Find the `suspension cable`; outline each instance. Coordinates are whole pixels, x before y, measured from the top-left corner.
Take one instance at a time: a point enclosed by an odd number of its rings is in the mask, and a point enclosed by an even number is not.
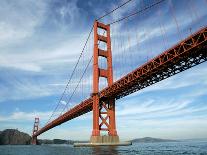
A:
[[[133,13],[126,16],[118,19],[119,20],[112,21],[114,22],[108,23],[111,25],[122,21],[123,20],[129,19],[128,18],[143,12],[144,11],[145,11],[159,4],[164,1],[166,0],[161,0],[157,2],[142,9]]]
[[[118,9],[122,7],[131,1],[133,0],[129,0],[125,2],[114,9],[108,12],[102,16],[96,19],[97,21],[107,16],[112,13]]]
[[[78,87],[86,72],[92,60],[93,56],[92,55],[82,75],[78,82],[78,83],[75,88],[67,102],[64,108],[60,114],[61,117],[62,113],[63,111],[64,113],[64,111],[71,100],[73,96],[74,95],[76,90],[77,90]],[[105,31],[104,31],[102,35],[106,34],[105,33]],[[100,42],[100,40],[98,40],[98,45]]]
[[[82,75],[79,81],[78,82],[78,83],[75,88],[70,97],[66,105],[60,114],[60,116],[61,116],[63,112],[72,98],[75,93],[75,92],[79,85],[87,70],[92,60],[93,56],[92,55]]]
[[[83,54],[85,48],[90,37],[94,27],[94,24],[91,28],[91,29],[86,40],[82,50],[77,61],[75,66],[72,72],[65,88],[59,100],[58,99],[58,104],[57,105],[53,111],[53,112],[46,124],[48,124],[51,119],[55,113],[55,112],[60,104],[61,100],[62,102],[63,96],[64,96],[67,89],[71,81],[77,67]]]
[[[169,2],[170,6],[170,9],[171,13],[176,25],[178,35],[180,40],[182,40],[181,32],[180,31],[177,19],[176,17],[174,5],[173,6],[172,0],[169,0],[170,4]]]

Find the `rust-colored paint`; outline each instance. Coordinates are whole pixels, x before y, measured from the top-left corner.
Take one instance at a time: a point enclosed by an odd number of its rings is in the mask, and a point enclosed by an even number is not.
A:
[[[108,86],[111,86],[113,83],[113,78],[112,59],[111,46],[110,29],[110,25],[106,25],[97,21],[95,21],[94,26],[94,42],[93,63],[93,91],[92,95],[93,101],[93,127],[92,136],[100,136],[100,131],[108,131],[108,135],[111,135],[115,136],[117,135],[115,121],[115,100],[112,98],[108,98],[100,100],[99,91],[99,77],[103,77],[107,79]],[[107,69],[105,69],[99,68],[98,61],[98,57],[102,57],[106,59],[107,59]],[[106,51],[102,49],[99,48],[98,43],[101,41],[107,44],[107,49]],[[105,36],[98,34],[98,28],[102,29],[106,32],[106,36]],[[105,128],[102,127],[104,124]]]
[[[34,136],[38,130],[39,126],[39,118],[35,118],[33,129],[32,138],[32,142],[31,143],[35,145],[36,143],[37,145],[37,136]]]

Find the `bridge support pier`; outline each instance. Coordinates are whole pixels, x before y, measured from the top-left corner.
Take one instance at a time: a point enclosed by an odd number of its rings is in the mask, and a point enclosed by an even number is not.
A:
[[[32,137],[31,145],[32,144],[33,145],[37,145],[37,137]]]
[[[105,135],[101,136],[91,136],[90,141],[90,143],[102,143],[107,144],[107,143],[111,144],[111,143],[115,144],[119,144],[120,140],[119,142],[119,136],[118,135],[116,136]]]

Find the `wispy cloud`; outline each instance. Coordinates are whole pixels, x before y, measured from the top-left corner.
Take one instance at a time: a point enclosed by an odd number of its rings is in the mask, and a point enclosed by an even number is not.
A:
[[[10,4],[8,1],[4,0],[2,2],[1,0],[0,15],[1,20],[0,25],[0,46],[6,46],[11,44],[12,43],[13,44],[24,41],[24,39],[28,38],[33,35],[34,31],[35,33],[35,28],[41,24],[44,18],[44,15],[46,7],[46,3],[42,1],[39,0],[35,2],[31,0],[29,1],[17,1],[14,6],[12,1]]]
[[[49,112],[36,112],[38,111],[30,112],[17,111],[13,112],[10,116],[0,116],[0,121],[3,122],[15,122],[13,121],[19,122],[23,122],[30,121],[28,122],[34,121],[35,116],[36,117],[38,117],[42,120],[40,121],[44,121],[48,120],[48,115],[49,117],[52,113],[51,111]]]

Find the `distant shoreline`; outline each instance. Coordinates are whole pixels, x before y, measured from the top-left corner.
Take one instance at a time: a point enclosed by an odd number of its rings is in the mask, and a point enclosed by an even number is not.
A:
[[[179,140],[166,139],[156,138],[149,137],[146,137],[142,138],[137,138],[132,140],[131,139],[132,143],[150,143],[165,142],[179,142]]]
[[[7,129],[3,131],[0,131],[0,145],[30,145],[31,143],[31,137],[29,134],[22,132],[19,131],[15,129]],[[143,137],[145,138],[137,138],[132,140],[128,140],[131,141],[133,143],[156,143],[173,142],[192,141],[206,141],[207,139],[188,139],[178,140],[166,139],[147,137]],[[47,144],[71,144],[79,142],[83,143],[84,142],[89,142],[87,141],[67,140],[59,139],[55,139],[51,140],[47,139],[38,139],[38,145]]]

